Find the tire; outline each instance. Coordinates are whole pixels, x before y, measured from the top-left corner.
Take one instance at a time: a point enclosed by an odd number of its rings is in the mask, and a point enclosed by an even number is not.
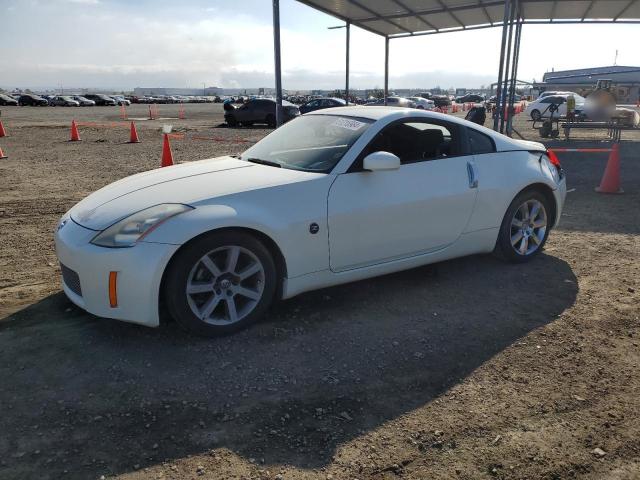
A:
[[[534,121],[540,120],[541,116],[541,112],[539,110],[535,109],[530,113],[532,120],[536,120]]]
[[[238,126],[238,123],[234,116],[229,116],[227,120],[227,123],[229,127],[234,127]]]
[[[278,276],[274,261],[268,249],[258,240],[249,234],[238,232],[214,232],[198,238],[181,249],[172,260],[166,274],[164,296],[169,312],[179,325],[194,334],[209,337],[227,334],[243,329],[260,319],[272,303],[275,295]],[[229,260],[236,256],[235,267],[229,268]]]
[[[271,114],[269,114],[268,116],[267,114],[266,121],[267,125],[271,128],[275,128],[276,126],[276,119],[275,115]]]
[[[511,203],[504,216],[500,229],[494,253],[501,258],[512,263],[523,263],[529,261],[542,251],[547,240],[551,226],[549,222],[551,209],[548,198],[537,190],[528,190],[519,194]],[[531,219],[531,212],[535,214]],[[525,207],[527,210],[525,215]]]

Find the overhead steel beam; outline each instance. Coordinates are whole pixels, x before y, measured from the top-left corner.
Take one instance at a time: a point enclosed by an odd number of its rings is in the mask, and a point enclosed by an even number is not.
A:
[[[348,17],[344,16],[318,5],[311,0],[296,0],[299,2],[309,7],[317,10],[346,22],[351,21],[351,23],[371,33],[382,36],[386,36],[386,33],[380,31],[368,26],[359,23]]]
[[[550,16],[550,20],[552,21],[554,20],[556,9],[557,11],[558,0],[555,0],[552,5],[552,8]]]
[[[475,3],[471,3],[467,5],[461,5],[448,7],[440,3],[441,7],[440,8],[420,9],[413,9],[414,13],[397,13],[386,15],[376,14],[376,17],[369,17],[353,19],[354,22],[365,22],[383,19],[391,19],[391,20],[410,17],[417,15],[421,15],[426,16],[436,14],[446,13],[470,10],[476,9],[478,6],[477,2]],[[484,2],[484,7],[499,6],[504,5],[504,0],[500,1],[494,0]]]
[[[410,34],[412,34],[411,30],[398,24],[390,19],[376,12],[370,8],[356,0],[343,0],[363,10],[376,17],[377,20],[385,21],[393,26]]]
[[[637,1],[638,0],[630,0],[628,4],[615,16],[613,18],[616,22],[618,18],[626,13]]]
[[[524,20],[520,23],[524,25],[537,25],[556,24],[560,25],[565,24],[596,24],[600,25],[615,24],[640,24],[640,20],[620,20],[616,21],[612,20],[585,20],[584,22],[580,20],[557,20],[553,21],[547,20]],[[485,29],[490,28],[496,28],[504,26],[502,22],[499,22],[492,25],[481,25],[468,27],[464,29],[458,27],[449,29],[442,29],[436,32],[437,31],[414,32],[412,37],[459,32]],[[390,35],[388,36],[393,39],[400,38],[406,38],[410,35],[400,34]]]
[[[488,12],[484,4],[483,0],[478,0],[478,5],[481,7],[486,19],[488,23],[493,25],[493,21]]]
[[[584,22],[588,16],[594,5],[596,1],[597,0],[591,0],[591,1],[587,8],[582,16],[581,20]]]
[[[272,0],[273,10],[273,27],[274,49],[275,76],[276,96],[276,128],[282,124],[283,117],[282,113],[282,94],[281,71],[281,60],[280,37],[280,25],[279,4],[279,0]]]
[[[449,9],[448,8],[447,12],[451,17],[454,21],[461,25],[463,29],[466,29],[466,25]],[[447,6],[440,0],[436,0],[437,3],[443,8],[447,9]]]
[[[422,15],[418,14],[399,0],[392,0],[395,4],[399,6],[405,10],[409,13],[413,14],[415,17],[425,24],[430,28],[438,32],[438,28],[437,28],[432,24],[428,21]]]

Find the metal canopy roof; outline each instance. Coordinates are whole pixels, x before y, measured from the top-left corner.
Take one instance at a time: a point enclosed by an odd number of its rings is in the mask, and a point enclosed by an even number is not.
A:
[[[503,20],[505,1],[487,0],[298,0],[302,3],[369,31],[387,37],[398,37],[434,34],[455,31],[502,26]],[[640,23],[640,0],[520,0],[522,23]]]

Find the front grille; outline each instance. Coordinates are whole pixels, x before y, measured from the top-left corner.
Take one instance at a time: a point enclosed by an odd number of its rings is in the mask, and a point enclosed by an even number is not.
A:
[[[79,276],[76,272],[62,264],[61,263],[61,268],[63,280],[66,286],[73,292],[79,296],[82,296],[82,293]]]

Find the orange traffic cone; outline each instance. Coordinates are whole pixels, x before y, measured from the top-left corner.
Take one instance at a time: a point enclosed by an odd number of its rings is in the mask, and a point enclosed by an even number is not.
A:
[[[71,129],[71,136],[70,141],[79,141],[81,140],[79,134],[77,126],[75,120],[72,120]]]
[[[135,124],[132,120],[130,127],[130,139],[129,143],[138,143],[140,142],[135,125]]]
[[[164,133],[163,147],[161,165],[161,167],[165,167],[170,166],[174,164],[168,134]]]
[[[8,158],[8,156],[4,154],[1,147],[0,148],[0,159],[4,159]]]
[[[615,143],[610,154],[600,185],[594,189],[599,193],[624,193],[620,185],[620,172],[619,149],[619,144]]]
[[[0,137],[5,137],[6,135],[7,137],[6,132],[2,123],[2,121],[0,121]]]

